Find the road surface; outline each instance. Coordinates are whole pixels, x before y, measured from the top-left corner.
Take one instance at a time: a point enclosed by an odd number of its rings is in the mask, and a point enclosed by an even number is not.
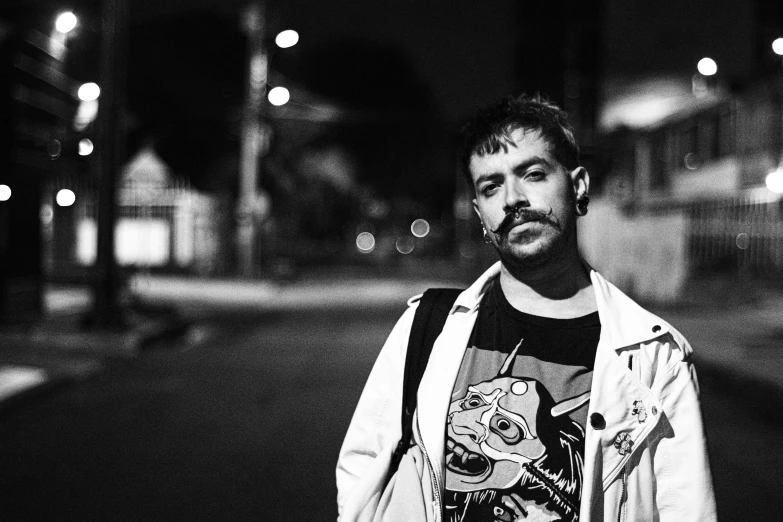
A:
[[[57,390],[4,413],[0,420],[0,520],[120,520],[271,520],[335,520],[334,466],[341,440],[366,377],[382,342],[402,307],[391,309],[304,313],[211,313],[202,317],[187,339],[153,346],[136,360],[112,362],[99,378]],[[746,403],[720,393],[720,383],[703,382],[705,414],[722,520],[778,520],[783,509],[780,487],[783,465],[781,427],[764,422]]]

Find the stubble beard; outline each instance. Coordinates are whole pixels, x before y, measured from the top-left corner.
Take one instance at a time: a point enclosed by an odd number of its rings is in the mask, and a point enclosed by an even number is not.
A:
[[[517,274],[521,277],[527,274],[532,274],[549,268],[553,268],[566,260],[570,245],[575,239],[575,223],[567,223],[565,227],[561,227],[559,223],[546,222],[542,225],[550,230],[544,231],[537,237],[532,237],[530,243],[539,243],[535,248],[531,249],[526,248],[524,237],[527,233],[521,232],[513,243],[509,237],[509,231],[496,235],[496,240],[493,244],[503,265],[513,274]]]

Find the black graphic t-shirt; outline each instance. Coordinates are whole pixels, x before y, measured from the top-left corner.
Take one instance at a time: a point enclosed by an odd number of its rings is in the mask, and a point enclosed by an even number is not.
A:
[[[600,323],[597,312],[575,319],[555,319],[535,316],[518,311],[509,304],[497,279],[483,299],[478,319],[463,359],[453,392],[447,424],[445,518],[447,522],[498,521],[578,521],[584,451],[584,433],[595,354],[600,332]]]

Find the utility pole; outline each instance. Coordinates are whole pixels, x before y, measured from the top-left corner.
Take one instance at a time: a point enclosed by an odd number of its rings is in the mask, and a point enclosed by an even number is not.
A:
[[[98,237],[94,297],[93,324],[99,327],[118,327],[123,324],[118,301],[119,280],[115,254],[116,191],[117,177],[124,156],[125,136],[122,113],[125,103],[127,44],[127,9],[126,0],[103,0],[100,67],[100,105],[98,117],[99,132],[98,155],[99,194],[98,211]]]
[[[261,123],[263,116],[263,105],[266,88],[268,69],[268,59],[264,46],[265,20],[265,8],[262,0],[253,0],[246,8],[242,22],[242,26],[247,36],[248,54],[245,91],[245,99],[242,122],[240,152],[239,193],[236,209],[237,234],[236,238],[237,256],[239,274],[247,277],[255,275],[256,241],[259,215],[258,208],[258,180],[260,169],[260,158],[264,131]]]

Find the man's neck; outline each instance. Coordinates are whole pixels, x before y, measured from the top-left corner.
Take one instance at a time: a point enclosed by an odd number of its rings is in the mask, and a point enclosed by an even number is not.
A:
[[[500,284],[506,298],[513,307],[523,312],[544,317],[567,319],[584,316],[597,310],[594,292],[588,272],[579,258],[575,256],[570,262],[554,267],[547,267],[541,270],[522,271],[509,269],[505,264],[501,264]]]

